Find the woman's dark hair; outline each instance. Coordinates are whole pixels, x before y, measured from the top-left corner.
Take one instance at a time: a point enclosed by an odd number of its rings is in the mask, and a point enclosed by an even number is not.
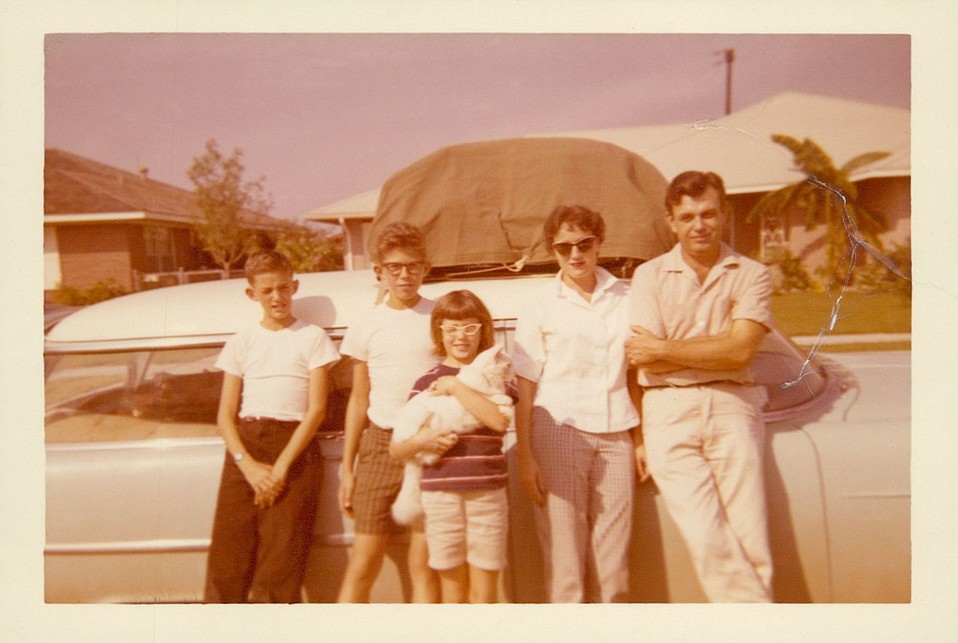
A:
[[[579,228],[598,238],[600,242],[604,240],[605,225],[601,215],[583,206],[558,206],[550,213],[543,226],[544,239],[550,251],[556,235],[563,224]]]

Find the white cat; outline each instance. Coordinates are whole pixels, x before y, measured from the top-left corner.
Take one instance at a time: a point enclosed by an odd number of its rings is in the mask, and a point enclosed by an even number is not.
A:
[[[396,416],[393,428],[392,443],[401,443],[416,433],[429,418],[429,427],[446,429],[460,434],[472,432],[482,426],[477,418],[463,407],[456,397],[451,395],[436,395],[427,390],[419,393],[408,401]],[[514,414],[512,398],[506,394],[506,386],[512,377],[511,360],[499,344],[477,355],[471,364],[462,367],[456,377],[470,388],[486,396],[498,405],[501,412],[511,420]],[[406,461],[401,490],[392,506],[392,517],[400,524],[411,524],[422,515],[420,499],[420,484],[423,464],[434,464],[440,457],[434,453],[419,453]]]

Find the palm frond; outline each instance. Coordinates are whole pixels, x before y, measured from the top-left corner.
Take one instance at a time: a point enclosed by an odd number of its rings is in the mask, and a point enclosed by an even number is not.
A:
[[[822,181],[830,182],[833,178],[837,171],[832,160],[817,143],[806,137],[801,143],[796,139],[787,135],[773,134],[770,138],[775,142],[789,149],[793,154],[796,165],[801,171],[809,175],[818,176]]]
[[[882,151],[875,151],[858,155],[847,162],[839,170],[847,175],[851,174],[858,169],[865,166],[876,162],[890,156],[890,152]]]
[[[888,223],[887,218],[884,213],[862,207],[861,205],[850,204],[851,212],[862,229],[869,232],[880,233],[888,230]]]
[[[804,183],[795,183],[765,194],[759,200],[752,209],[747,218],[750,223],[759,220],[764,216],[781,216],[785,214],[791,206],[796,196],[803,189]]]

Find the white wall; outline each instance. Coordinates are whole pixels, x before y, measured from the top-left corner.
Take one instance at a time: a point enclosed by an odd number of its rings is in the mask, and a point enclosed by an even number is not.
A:
[[[51,226],[44,226],[44,290],[53,290],[58,287],[62,279],[56,229]]]

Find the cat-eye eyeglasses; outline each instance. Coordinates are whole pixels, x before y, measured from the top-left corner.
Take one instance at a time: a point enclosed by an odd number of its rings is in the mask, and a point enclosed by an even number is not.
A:
[[[460,332],[468,337],[475,336],[482,328],[482,323],[473,323],[461,325],[444,322],[439,327],[445,335],[452,337],[458,335]]]

